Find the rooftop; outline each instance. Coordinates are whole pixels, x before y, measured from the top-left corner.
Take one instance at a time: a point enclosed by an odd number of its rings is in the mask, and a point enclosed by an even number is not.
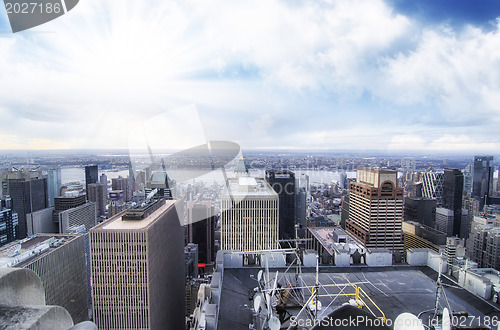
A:
[[[387,319],[394,321],[399,314],[407,312],[417,315],[421,312],[433,309],[435,305],[437,273],[427,267],[419,267],[399,266],[397,267],[351,267],[347,268],[321,267],[319,275],[320,289],[319,295],[340,293],[343,288],[343,293],[351,293],[352,287],[327,287],[331,284],[351,284],[356,283],[377,305],[385,315]],[[218,327],[222,329],[248,329],[253,322],[253,301],[249,299],[249,294],[257,285],[257,275],[261,267],[245,268],[224,269],[224,276],[222,284]],[[446,294],[451,306],[454,311],[466,311],[475,326],[478,319],[484,320],[485,315],[500,315],[495,309],[477,297],[462,289],[454,288],[445,288]],[[319,297],[323,307],[319,312],[320,317],[324,317],[350,299],[346,296]],[[284,273],[284,269],[280,269],[278,275],[278,283],[283,287],[295,282],[295,271]],[[303,270],[301,286],[313,286],[315,282],[315,272]],[[299,306],[286,308],[293,316],[301,310]],[[311,294],[311,290],[304,289],[303,293],[306,300]],[[271,269],[270,273],[272,280],[276,273],[276,269]]]
[[[311,233],[322,245],[326,249],[330,255],[334,255],[334,250],[338,251],[343,250],[355,251],[356,250],[363,251],[364,249],[361,245],[357,244],[346,232],[339,227],[313,227],[308,229]]]
[[[29,262],[37,259],[57,248],[69,242],[80,235],[70,234],[37,234],[35,236],[13,242],[0,248],[0,268],[7,267],[22,267]]]
[[[161,215],[171,208],[175,206],[176,200],[166,200],[164,205],[160,207],[145,218],[141,220],[123,220],[123,216],[126,215],[127,210],[118,214],[104,222],[93,228],[91,231],[100,230],[132,230],[145,229],[152,223]]]
[[[227,184],[226,188],[223,192],[222,196],[225,197],[233,196],[242,198],[246,196],[277,196],[277,194],[265,180],[261,178],[243,177],[237,178],[230,178],[227,180]]]

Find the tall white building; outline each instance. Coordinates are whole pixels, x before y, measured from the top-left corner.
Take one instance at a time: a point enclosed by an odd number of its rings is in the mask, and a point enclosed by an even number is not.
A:
[[[160,199],[122,212],[93,228],[90,232],[92,295],[94,321],[100,329],[183,329],[185,308],[184,261],[184,233],[179,221],[175,207],[176,201]]]
[[[222,195],[221,236],[221,248],[224,250],[235,250],[248,251],[274,249],[278,249],[278,234],[279,230],[278,213],[278,195],[264,179],[259,179],[248,177],[240,177],[228,179],[228,184]]]

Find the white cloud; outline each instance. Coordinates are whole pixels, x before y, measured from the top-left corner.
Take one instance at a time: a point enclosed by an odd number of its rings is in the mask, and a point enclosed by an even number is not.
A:
[[[358,90],[363,83],[368,65],[374,55],[384,50],[405,34],[410,22],[404,16],[393,14],[390,8],[382,1],[341,0],[329,3],[306,1],[291,6],[282,0],[245,2],[221,1],[216,5],[212,2],[196,2],[196,11],[208,27],[207,38],[218,50],[224,53],[225,62],[249,63],[258,67],[260,72],[268,81],[297,90],[304,88],[314,89],[327,87],[329,90],[348,91],[352,89]]]
[[[238,141],[243,147],[270,146],[388,149],[410,144],[409,148],[421,145],[419,127],[404,128],[408,114],[398,110],[402,106],[418,113],[420,106],[436,110],[434,126],[426,128],[425,147],[432,147],[431,136],[456,135],[448,123],[464,124],[460,131],[475,141],[492,141],[483,147],[494,147],[500,140],[498,130],[492,131],[500,122],[500,78],[499,26],[494,32],[486,32],[470,27],[460,34],[448,28],[417,30],[418,24],[395,12],[381,0],[352,0],[287,2],[275,0],[240,2],[224,0],[208,1],[159,1],[85,0],[66,15],[28,33],[0,36],[0,121],[12,123],[1,132],[9,137],[10,145],[22,145],[22,141],[41,139],[77,148],[110,147],[126,148],[126,130],[139,121],[188,104],[196,104],[201,114],[211,112],[203,121],[208,139]],[[465,126],[479,117],[489,129],[473,130]],[[337,123],[338,115],[351,112],[355,118]],[[261,140],[256,140],[248,133],[249,123],[252,130],[260,130]],[[410,38],[415,49],[400,49]],[[391,109],[389,115],[377,113],[386,106]],[[455,142],[443,140],[439,146]],[[272,129],[264,126],[272,122]]]
[[[497,47],[500,42],[500,20],[495,31],[486,33],[476,28],[468,27],[463,33],[456,33],[448,28],[436,31],[428,30],[422,33],[417,49],[406,55],[400,54],[394,58],[387,60],[387,65],[383,72],[381,83],[374,88],[375,93],[390,102],[408,105],[426,105],[434,106],[444,113],[447,122],[462,122],[482,118],[500,123],[500,52]]]
[[[490,151],[494,150],[496,151],[500,150],[500,143],[496,142],[484,141],[477,141],[466,135],[456,135],[446,134],[433,141],[429,144],[429,148],[433,150],[465,150],[478,152],[481,151]]]

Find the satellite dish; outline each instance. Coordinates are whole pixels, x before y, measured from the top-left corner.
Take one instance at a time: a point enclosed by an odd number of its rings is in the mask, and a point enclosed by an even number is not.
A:
[[[394,330],[424,330],[424,327],[421,320],[416,316],[410,313],[403,313],[398,315],[394,322]]]
[[[281,323],[277,317],[276,316],[272,316],[269,320],[268,325],[270,330],[279,330],[281,327]]]
[[[258,281],[260,282],[262,278],[263,272],[261,269],[258,273],[257,278]]]
[[[261,295],[256,295],[254,299],[254,310],[257,314],[258,313],[261,305],[262,297]]]
[[[442,322],[442,330],[451,330],[450,314],[448,309],[446,307],[443,309]]]

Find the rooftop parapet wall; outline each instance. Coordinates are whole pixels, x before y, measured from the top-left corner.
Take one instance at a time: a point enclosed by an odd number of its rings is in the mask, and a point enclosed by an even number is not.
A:
[[[20,268],[4,268],[0,270],[0,328],[5,329],[68,329],[73,326],[73,322],[69,313],[63,308],[59,306],[49,306],[45,305],[45,295],[41,280],[34,272],[28,269]]]

